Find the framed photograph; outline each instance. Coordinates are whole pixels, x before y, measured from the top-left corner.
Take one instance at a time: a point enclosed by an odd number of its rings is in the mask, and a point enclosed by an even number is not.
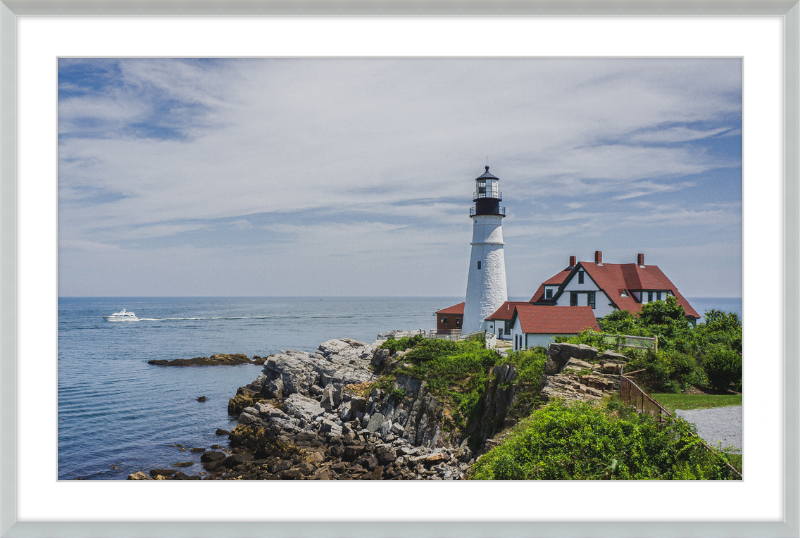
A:
[[[2,244],[0,536],[799,536],[800,526],[798,404],[800,321],[800,8],[796,2],[575,4],[501,3],[67,3],[5,2],[0,5],[2,36]],[[503,353],[525,353],[575,335],[610,313],[661,304],[681,310],[686,327],[718,303],[703,303],[695,292],[742,298],[727,310],[739,315],[739,381],[703,381],[722,392],[748,385],[741,412],[744,480],[695,480],[703,464],[671,471],[670,480],[633,480],[611,463],[568,480],[498,480],[532,477],[497,464],[487,472],[488,481],[465,481],[471,443],[440,441],[471,426],[467,404],[454,406],[446,429],[416,427],[424,452],[402,453],[408,433],[397,419],[410,389],[398,381],[360,393],[362,378],[344,367],[292,391],[286,378],[258,374],[319,335],[307,358],[407,371],[416,367],[341,335],[341,309],[355,312],[353,338],[370,342],[382,325],[416,320],[420,337],[453,340],[476,331]],[[265,462],[260,471],[236,467],[247,452],[216,444],[230,480],[173,480],[219,468],[198,446],[215,443],[208,408],[223,409],[214,426],[224,430],[231,406],[292,419],[291,431],[333,432],[382,447],[392,458],[348,462],[347,478],[392,477],[418,480],[287,480],[303,470]],[[607,362],[574,362],[585,384],[568,392],[588,401],[603,396],[603,370],[616,368],[610,349]],[[244,364],[202,371],[164,367],[164,359],[200,357]],[[504,258],[501,219],[514,213],[519,224],[506,235],[518,244]],[[396,317],[415,305],[374,297],[413,295],[423,313]],[[629,346],[675,346],[633,331]],[[613,236],[613,218],[648,233]],[[326,469],[309,468],[305,475],[326,478],[334,452],[322,450]],[[669,375],[653,385],[668,391],[687,380]],[[218,386],[221,378],[241,388],[238,396]],[[269,392],[282,401],[277,407],[257,398]],[[304,315],[280,319],[301,302]],[[661,258],[642,255],[649,240]],[[169,442],[152,428],[174,431]],[[309,402],[329,412],[303,411]],[[720,343],[720,357],[737,355]],[[336,346],[357,348],[352,358]],[[269,295],[269,304],[246,298]]]

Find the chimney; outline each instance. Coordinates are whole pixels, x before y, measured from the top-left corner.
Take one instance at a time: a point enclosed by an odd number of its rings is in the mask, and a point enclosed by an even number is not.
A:
[[[602,265],[602,251],[595,251],[595,263],[599,265]]]
[[[638,255],[637,253],[637,265],[641,266],[639,267],[644,267],[644,255],[643,253],[639,253]]]
[[[575,257],[574,255],[569,257],[569,267],[574,267],[576,264],[576,255]]]

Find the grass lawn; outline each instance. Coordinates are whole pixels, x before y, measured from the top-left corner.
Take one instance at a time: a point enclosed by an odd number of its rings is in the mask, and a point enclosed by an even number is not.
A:
[[[676,409],[686,410],[697,409],[705,409],[719,407],[738,406],[742,406],[742,394],[736,394],[711,395],[699,394],[684,394],[656,393],[650,395],[658,402],[674,415]]]

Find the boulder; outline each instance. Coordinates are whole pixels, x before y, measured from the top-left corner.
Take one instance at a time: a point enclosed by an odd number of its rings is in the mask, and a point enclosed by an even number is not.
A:
[[[317,417],[324,414],[326,410],[316,400],[294,393],[289,396],[284,402],[284,412],[288,415],[309,422],[313,421]]]
[[[151,470],[150,471],[150,475],[154,478],[158,476],[168,477],[174,475],[177,471],[173,469],[153,469]]]
[[[213,471],[222,465],[226,457],[225,453],[219,452],[206,452],[202,454],[200,459],[202,464],[203,468],[209,471]]]
[[[361,455],[365,449],[364,445],[357,444],[344,447],[344,452],[341,458],[347,461],[353,461]]]
[[[252,454],[245,452],[237,454],[233,454],[225,459],[223,465],[228,468],[232,468],[242,464],[248,463],[253,461],[254,457]]]
[[[628,361],[628,357],[624,355],[610,350],[606,350],[599,358],[604,361],[612,361],[625,363]]]
[[[285,480],[300,480],[302,477],[302,472],[298,469],[287,469],[289,470],[281,471],[279,474],[280,479]]]
[[[391,425],[391,427],[390,432],[395,435],[399,437],[402,436],[403,432],[404,432],[404,428],[400,423],[396,422]]]
[[[141,471],[137,471],[137,472],[132,474],[127,477],[128,480],[152,480],[154,479],[149,476]]]
[[[339,407],[338,414],[340,420],[345,421],[350,421],[353,417],[353,412],[350,401],[344,403]]]
[[[592,364],[581,360],[580,359],[570,358],[567,363],[565,368],[580,370],[588,370],[592,369]]]
[[[201,396],[197,398],[197,401],[202,403],[203,402],[204,402],[208,399],[204,396]]]
[[[341,384],[330,383],[323,390],[320,406],[329,411],[335,409],[339,404],[341,396]]]
[[[173,467],[189,467],[195,464],[195,462],[191,461],[184,461],[182,462],[178,462],[174,464],[173,463]]]
[[[320,426],[319,433],[327,433],[333,436],[341,436],[343,432],[342,425],[327,419],[323,419]]]
[[[330,340],[325,342],[324,342],[318,347],[317,352],[318,353],[325,357],[329,356],[337,352],[337,354],[346,348],[351,346],[349,343],[342,340]]]
[[[385,465],[392,462],[396,460],[397,456],[396,452],[391,446],[386,444],[382,444],[375,448],[374,453],[378,460],[380,464]]]
[[[385,417],[380,413],[376,413],[370,416],[369,420],[366,425],[365,429],[370,432],[373,433],[379,430],[381,426],[385,421]]]
[[[380,428],[379,428],[381,436],[384,437],[388,436],[391,430],[392,424],[391,420],[390,420],[383,422],[380,424]]]
[[[597,348],[583,344],[579,344],[578,347],[578,354],[573,356],[574,357],[584,361],[593,361],[597,359],[598,352]]]
[[[377,349],[374,353],[372,360],[370,364],[375,368],[379,368],[383,366],[390,355],[390,350],[386,349]]]
[[[366,409],[366,403],[367,401],[365,397],[356,396],[351,398],[349,402],[351,407],[355,412],[359,412],[364,413]]]
[[[266,382],[263,390],[268,398],[277,399],[281,399],[284,395],[283,393],[284,389],[283,382],[281,377],[277,377]]]

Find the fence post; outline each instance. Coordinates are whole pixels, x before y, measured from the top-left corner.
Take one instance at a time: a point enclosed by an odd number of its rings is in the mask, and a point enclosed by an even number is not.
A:
[[[654,353],[657,353],[658,349],[658,338],[656,334],[654,337]]]

